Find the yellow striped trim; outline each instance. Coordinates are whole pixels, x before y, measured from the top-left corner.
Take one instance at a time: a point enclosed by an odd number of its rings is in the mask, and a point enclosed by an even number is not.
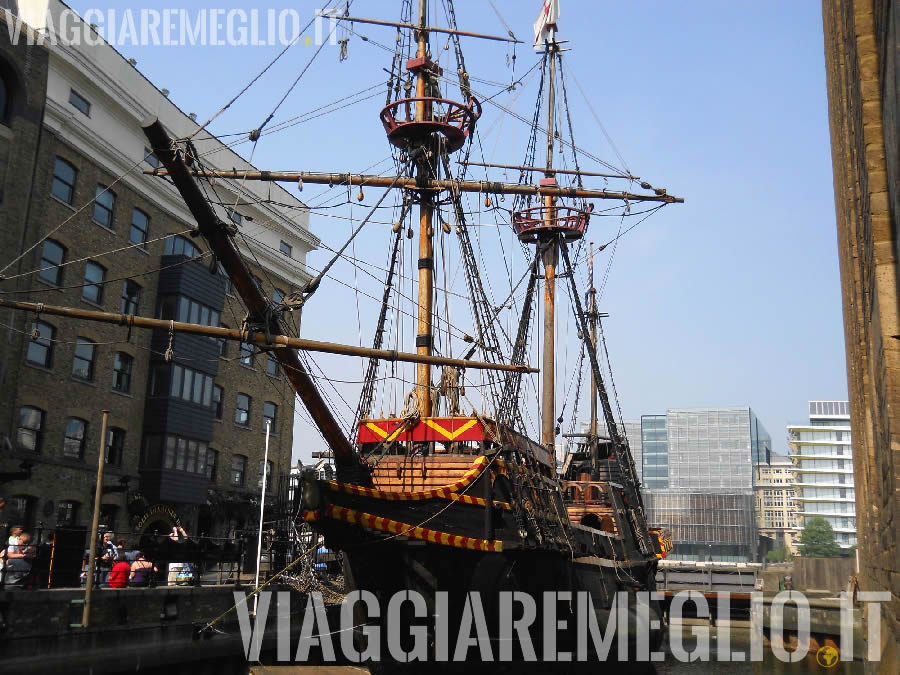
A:
[[[452,441],[454,440],[463,433],[474,426],[478,423],[478,419],[472,419],[467,422],[454,431],[450,431],[432,419],[425,419],[424,422],[427,426],[441,434],[448,440]]]
[[[333,505],[329,505],[326,509],[326,515],[330,518],[384,532],[401,535],[435,544],[485,552],[503,552],[503,542],[499,540],[490,540],[475,538],[463,537],[391,520],[371,514]],[[304,512],[304,519],[310,513],[319,512]]]

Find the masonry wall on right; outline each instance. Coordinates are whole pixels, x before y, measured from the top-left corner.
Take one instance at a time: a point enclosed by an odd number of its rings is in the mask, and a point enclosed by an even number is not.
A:
[[[880,663],[871,665],[884,672],[900,672],[900,553],[897,534],[900,529],[900,297],[898,291],[900,248],[897,219],[900,212],[900,115],[900,4],[893,0],[823,0],[823,19],[837,227],[855,467],[858,524],[859,538],[859,584],[862,591],[891,591],[891,600],[882,610]]]

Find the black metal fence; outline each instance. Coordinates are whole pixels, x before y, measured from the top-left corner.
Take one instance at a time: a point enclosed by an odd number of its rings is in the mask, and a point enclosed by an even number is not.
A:
[[[115,562],[133,563],[140,551],[150,564],[149,586],[243,584],[252,582],[256,571],[257,531],[242,531],[229,538],[189,537],[182,541],[172,541],[167,533],[142,534],[138,543],[121,549],[115,561],[100,560],[104,552],[99,542],[97,546],[94,587],[107,587],[109,574]],[[88,551],[85,547],[86,533],[82,528],[50,532],[45,542],[33,547],[34,557],[30,558],[31,570],[24,578],[5,570],[0,583],[7,588],[17,587],[27,589],[78,587],[86,584]],[[288,566],[299,548],[297,537],[278,537],[275,530],[264,532],[260,564],[260,578],[264,579]]]

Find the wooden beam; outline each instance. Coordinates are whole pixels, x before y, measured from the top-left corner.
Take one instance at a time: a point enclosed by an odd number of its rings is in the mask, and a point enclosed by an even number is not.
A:
[[[460,192],[495,194],[504,194],[618,200],[634,202],[683,203],[685,199],[664,193],[649,195],[620,191],[596,190],[568,187],[513,184],[489,181],[451,180],[446,179],[418,181],[415,177],[402,177],[339,173],[220,170],[192,170],[191,176],[218,179],[251,180],[273,182],[364,186],[389,188],[394,187],[418,190],[433,190],[437,191],[454,189]],[[167,176],[168,172],[164,170],[144,170],[147,175]]]
[[[246,331],[128,315],[27,302],[17,302],[0,299],[0,306],[19,310],[132,327],[163,329],[255,344],[261,347],[285,348],[350,356],[372,357],[384,360],[477,369],[535,373],[539,370],[523,365],[499,364],[379,349],[291,337],[283,335],[270,335],[260,332],[250,333]],[[299,364],[295,366],[282,363],[288,368],[300,368]]]
[[[427,26],[423,29],[425,33],[437,33],[455,35],[497,41],[522,44],[522,41],[515,38],[510,31],[510,37],[497,36],[431,26]],[[332,18],[341,21],[401,28],[410,29],[418,31],[422,28],[413,24],[357,17],[322,15],[326,18]]]

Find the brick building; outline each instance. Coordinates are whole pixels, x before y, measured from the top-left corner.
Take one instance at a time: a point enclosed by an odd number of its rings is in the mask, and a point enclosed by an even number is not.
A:
[[[756,507],[757,523],[760,540],[760,558],[764,559],[766,553],[784,548],[790,553],[794,553],[794,541],[797,536],[797,527],[793,465],[790,458],[773,454],[769,463],[757,464],[754,468],[754,489],[756,497]]]
[[[4,335],[0,355],[0,493],[8,497],[29,528],[84,527],[90,524],[100,444],[101,410],[110,409],[109,432],[103,442],[106,463],[101,524],[125,535],[164,529],[179,521],[190,533],[220,536],[253,524],[260,491],[266,421],[272,420],[269,494],[291,470],[294,393],[273,359],[247,346],[201,337],[138,329],[2,310],[0,316]],[[207,254],[203,240],[189,236],[195,224],[171,184],[142,172],[155,165],[139,125],[148,115],[157,115],[173,136],[184,137],[198,126],[120,54],[106,43],[26,45],[28,26],[13,44],[5,25],[0,28],[0,108],[0,242],[1,292],[16,299],[239,328],[246,311]],[[298,290],[309,278],[304,265],[306,253],[317,245],[304,205],[283,189],[216,181],[216,212],[238,225],[237,245],[268,298]],[[245,160],[202,131],[193,141],[212,167],[251,168]],[[50,17],[68,9],[61,2],[49,2]],[[171,362],[164,357],[169,346],[175,355]]]
[[[900,550],[897,545],[900,528],[900,340],[900,305],[898,301],[900,245],[897,222],[900,217],[900,7],[896,0],[823,0],[826,66],[834,177],[834,186],[847,360],[859,541],[859,581],[862,591],[889,591],[892,598],[883,612],[879,667],[885,672],[900,671]]]

